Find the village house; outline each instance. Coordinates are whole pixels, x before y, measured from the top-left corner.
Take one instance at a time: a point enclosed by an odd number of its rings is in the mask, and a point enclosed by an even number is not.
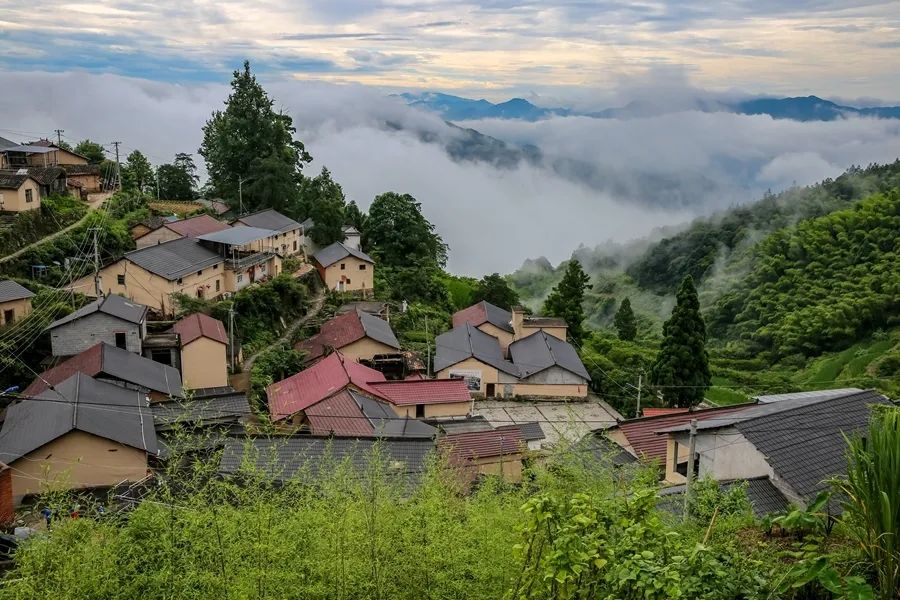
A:
[[[238,217],[232,224],[273,231],[265,245],[282,256],[290,256],[299,254],[303,252],[303,230],[301,224],[290,218],[272,209],[266,209]]]
[[[326,288],[333,291],[346,292],[357,291],[365,293],[374,290],[374,260],[362,251],[347,246],[340,242],[336,242],[318,252],[313,256],[313,261]]]
[[[528,337],[537,332],[543,331],[565,342],[567,338],[567,325],[563,319],[547,317],[528,316],[523,307],[514,307],[510,312],[486,301],[482,301],[454,313],[452,317],[452,324],[455,329],[467,323],[494,337],[499,341],[502,350],[505,355],[510,345],[514,341]]]
[[[348,359],[356,361],[371,361],[376,355],[397,353],[400,349],[400,345],[389,324],[385,320],[358,310],[354,310],[326,321],[321,327],[319,333],[295,345],[295,349],[306,353],[305,360],[311,362],[321,358],[330,352],[338,350]]]
[[[575,398],[583,398],[587,396],[590,376],[573,346],[564,340],[554,336],[538,328],[534,333],[518,339],[509,346],[509,358],[519,369],[518,380],[513,388],[513,395],[518,396],[559,396]]]
[[[448,434],[438,439],[438,451],[445,459],[449,467],[455,470],[464,483],[472,484],[481,477],[491,475],[496,476],[509,483],[520,483],[522,479],[523,462],[524,454],[527,450],[527,444],[519,427],[510,427],[502,429]]]
[[[41,205],[40,183],[27,173],[27,168],[19,171],[0,171],[0,212],[22,212],[39,209]]]
[[[158,454],[157,440],[151,412],[141,392],[96,380],[82,373],[76,372],[30,399],[20,401],[8,407],[0,435],[0,461],[12,468],[12,500],[18,507],[28,496],[54,490],[95,489],[109,488],[124,482],[142,480],[148,473],[148,457]]]
[[[66,174],[67,185],[75,190],[83,196],[90,193],[94,193],[102,191],[102,183],[101,169],[100,165],[90,164],[66,164],[64,167]]]
[[[130,230],[132,239],[137,243],[137,240],[149,233],[158,229],[168,223],[174,222],[179,220],[177,216],[167,216],[151,215],[132,226]]]
[[[270,245],[276,234],[271,230],[245,226],[235,226],[212,233],[197,236],[197,241],[206,248],[215,252],[224,259],[224,291],[232,293],[240,290],[258,281],[262,281],[276,276],[281,272],[282,258],[277,247]]]
[[[100,342],[94,346],[46,370],[35,378],[22,394],[26,396],[35,396],[59,384],[77,373],[82,373],[98,380],[114,383],[122,387],[139,390],[152,401],[161,401],[184,397],[180,373],[171,366],[164,365],[115,346]]]
[[[411,379],[409,380],[381,381],[370,382],[369,386],[382,398],[386,399],[392,406],[397,415],[403,417],[438,420],[448,418],[465,417],[472,412],[472,400],[464,381],[458,380]]]
[[[74,312],[50,324],[47,328],[50,333],[52,355],[58,357],[75,355],[94,346],[100,341],[137,354],[142,354],[142,343],[147,334],[147,306],[131,302],[120,296],[114,294],[97,299]]]
[[[160,219],[157,227],[152,227],[156,222],[141,223],[132,229],[133,234],[138,233],[138,228],[142,226],[146,228],[146,232],[134,238],[137,248],[141,248],[181,238],[196,238],[203,235],[217,232],[231,228],[228,224],[221,222],[206,214],[202,214],[197,216],[185,219],[177,220]]]
[[[228,359],[227,355],[228,339],[224,325],[221,321],[200,313],[196,313],[179,320],[171,330],[180,336],[181,358],[180,362],[183,385],[187,389],[223,387],[228,385]]]
[[[32,155],[32,165],[37,166],[65,166],[88,165],[90,160],[85,156],[75,152],[72,150],[68,150],[47,139],[40,139],[40,140],[28,142],[26,145],[30,147],[39,147],[48,149],[46,153]]]
[[[200,388],[192,390],[189,398],[153,403],[151,408],[158,439],[167,447],[177,446],[177,440],[171,445],[165,443],[172,432],[177,437],[186,429],[205,434],[215,431],[238,433],[244,433],[243,425],[253,414],[246,394],[238,391],[230,386],[208,388]]]
[[[0,169],[9,169],[16,170],[31,167],[47,167],[67,164],[59,161],[72,161],[72,164],[87,164],[88,160],[84,157],[73,152],[66,151],[45,140],[28,144],[19,144],[4,138],[0,138]]]
[[[34,297],[34,293],[14,281],[8,280],[0,281],[0,325],[7,326],[29,315],[32,311],[32,307],[31,298]]]

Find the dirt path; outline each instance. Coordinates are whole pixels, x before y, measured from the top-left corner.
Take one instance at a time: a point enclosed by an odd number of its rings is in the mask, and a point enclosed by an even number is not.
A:
[[[277,340],[270,345],[270,347],[276,345],[289,341],[294,332],[313,318],[318,315],[323,306],[325,298],[325,291],[324,288],[318,291],[308,312],[290,325]],[[243,362],[242,372],[249,374],[256,359],[269,348],[264,348],[248,358]]]
[[[89,209],[81,219],[61,229],[54,233],[44,237],[21,248],[15,252],[4,257],[0,258],[0,264],[7,262],[21,255],[34,247],[52,240],[68,232],[82,224],[102,204],[102,200],[99,204],[95,205],[89,204]]]

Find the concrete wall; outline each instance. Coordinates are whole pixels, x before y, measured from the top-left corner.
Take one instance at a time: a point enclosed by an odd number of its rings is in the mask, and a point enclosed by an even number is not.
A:
[[[500,328],[490,323],[484,323],[478,327],[478,329],[498,339],[498,341],[505,356],[506,356],[508,347],[514,339],[514,334]]]
[[[116,333],[122,332],[126,334],[126,350],[141,355],[142,343],[142,329],[140,325],[127,322],[107,314],[99,312],[95,313],[57,327],[50,331],[51,347],[53,356],[69,356],[77,354],[101,342],[105,342],[111,345],[116,346]]]
[[[147,456],[144,451],[80,431],[72,431],[43,446],[12,463],[14,469],[12,477],[13,501],[18,507],[25,495],[39,493],[52,489],[80,489],[94,487],[112,486],[124,481],[138,481],[147,474]]]
[[[374,289],[374,265],[361,260],[355,257],[350,256],[326,268],[319,268],[319,272],[327,288],[331,290],[356,291],[366,291]]]
[[[437,418],[461,416],[467,416],[470,412],[472,406],[471,402],[462,402],[458,403],[448,403],[424,404],[424,418]],[[394,411],[401,417],[416,418],[416,405],[407,405],[401,406],[393,405]]]
[[[224,386],[228,385],[227,359],[226,345],[205,337],[200,337],[181,349],[181,364],[183,387],[189,389]]]
[[[699,432],[695,439],[695,447],[699,457],[699,463],[696,467],[699,477],[709,476],[716,480],[740,479],[775,475],[771,467],[756,447],[734,428],[725,428],[707,433]],[[666,481],[673,483],[683,483],[686,478],[674,470],[676,445],[680,462],[688,460],[689,438],[688,433],[671,434],[667,447],[666,470]]]
[[[274,256],[267,261],[252,268],[248,268],[239,270],[226,269],[224,280],[224,291],[231,292],[236,292],[254,283],[267,278],[272,278],[278,275],[281,271],[281,257]]]
[[[7,325],[20,320],[32,312],[32,308],[31,299],[29,298],[0,303],[0,325]],[[12,321],[8,322],[6,320],[6,311],[11,311],[13,310]]]
[[[450,379],[451,372],[468,371],[476,371],[480,372],[481,381],[479,389],[475,390],[470,390],[471,393],[484,396],[486,393],[487,384],[495,384],[495,396],[502,396],[502,387],[497,369],[491,366],[485,364],[472,357],[440,371],[436,374],[436,378],[441,379]]]
[[[183,237],[182,235],[164,226],[151,231],[135,240],[137,248],[142,248],[155,245]]]
[[[92,193],[101,191],[101,179],[99,174],[67,174],[67,182],[76,182],[81,184],[84,191],[88,193]]]
[[[358,362],[362,359],[370,360],[377,354],[397,353],[400,350],[369,338],[365,337],[361,339],[339,348],[341,353],[352,360]]]
[[[41,205],[41,200],[40,187],[37,182],[29,177],[17,190],[11,189],[0,189],[0,200],[1,210],[9,212],[22,212],[32,210],[39,209]]]
[[[559,367],[555,366],[523,379],[514,385],[514,394],[518,396],[544,396],[567,397],[586,397],[588,392],[586,381],[577,375]]]
[[[530,327],[526,323],[522,325],[521,334],[517,337],[522,338],[527,337],[539,331],[543,331],[547,334],[562,340],[566,341],[567,327]]]

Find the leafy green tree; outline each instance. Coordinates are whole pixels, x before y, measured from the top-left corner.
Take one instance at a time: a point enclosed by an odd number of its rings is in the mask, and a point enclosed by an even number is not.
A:
[[[128,155],[125,163],[122,168],[123,187],[126,189],[131,189],[144,192],[153,184],[154,176],[152,167],[148,159],[138,150],[135,150]]]
[[[344,194],[340,185],[332,179],[330,171],[324,167],[318,176],[311,178],[304,178],[300,186],[300,218],[312,218],[314,224],[310,234],[312,241],[319,246],[326,246],[343,239],[343,230],[346,220],[346,203]]]
[[[345,220],[347,224],[353,226],[365,237],[367,227],[368,215],[361,210],[355,201],[350,201],[345,208]]]
[[[101,164],[106,158],[104,149],[102,145],[87,139],[85,139],[78,143],[73,151],[86,157],[90,164]]]
[[[614,317],[614,324],[620,339],[627,341],[633,341],[637,335],[637,323],[629,298],[626,297],[621,303],[619,308]]]
[[[166,200],[180,200],[189,201],[195,199],[195,192],[190,175],[181,168],[173,164],[166,164],[158,166],[157,175],[160,198]]]
[[[579,261],[573,259],[568,262],[562,280],[552,290],[545,301],[543,307],[543,313],[548,316],[564,318],[568,326],[568,334],[576,343],[580,343],[584,336],[583,322],[585,317],[583,306],[584,294],[589,282],[589,276],[585,274]]]
[[[703,400],[705,391],[709,388],[711,381],[708,353],[706,349],[707,334],[704,321],[700,311],[698,296],[692,278],[689,274],[683,280],[676,294],[676,303],[671,316],[664,325],[663,332],[664,338],[655,362],[651,370],[651,384],[661,389],[664,401],[669,407],[689,407],[694,406]]]
[[[294,181],[294,173],[292,167],[284,161],[274,156],[268,156],[256,163],[253,177],[243,184],[241,193],[244,214],[263,207],[270,208],[285,212],[290,212],[286,209],[295,204],[297,196],[297,187]]]
[[[498,273],[494,273],[485,276],[478,282],[472,294],[471,302],[474,303],[485,301],[507,310],[519,304],[519,297],[516,291],[511,288],[505,278]]]
[[[197,174],[197,169],[191,153],[176,153],[173,164],[187,173],[192,182],[192,186],[196,187],[199,182],[199,178]]]
[[[60,140],[60,141],[56,143],[56,146],[61,149],[69,151],[73,151],[73,147],[72,146],[69,142],[64,140]]]
[[[266,180],[265,184],[245,186],[242,193],[244,208],[249,211],[267,207],[276,199],[269,186],[274,178],[280,179],[279,187],[295,184],[304,164],[312,160],[301,141],[293,140],[295,129],[289,116],[276,111],[272,100],[251,72],[249,61],[244,61],[243,70],[234,72],[231,84],[232,90],[225,103],[225,109],[214,113],[203,128],[204,137],[199,152],[206,162],[210,186],[214,194],[227,199],[237,207],[239,181],[244,180],[250,184],[257,179]]]
[[[389,192],[377,196],[371,205],[366,226],[367,241],[382,264],[389,266],[403,267],[412,264],[431,265],[442,267],[446,264],[448,248],[439,235],[434,232],[435,227],[422,215],[420,203],[411,195]]]

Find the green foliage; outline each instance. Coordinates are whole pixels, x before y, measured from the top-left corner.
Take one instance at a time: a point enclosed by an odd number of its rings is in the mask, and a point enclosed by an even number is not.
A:
[[[419,302],[430,303],[444,308],[451,305],[448,289],[443,283],[444,272],[434,265],[428,265],[401,267],[392,267],[379,264],[375,270],[375,288],[377,297],[396,301]]]
[[[260,399],[264,397],[265,388],[274,382],[279,381],[302,370],[305,353],[295,350],[289,346],[280,344],[271,346],[258,356],[252,365],[250,378],[251,388],[251,396]]]
[[[273,109],[274,101],[270,98],[251,72],[249,62],[245,62],[242,70],[234,72],[231,84],[232,92],[228,97],[223,111],[215,111],[203,128],[204,137],[199,152],[206,161],[210,191],[215,195],[228,199],[233,207],[237,206],[239,180],[247,179],[243,189],[244,209],[248,211],[269,207],[271,202],[282,202],[294,196],[274,196],[275,190],[297,189],[295,184],[303,165],[312,159],[301,142],[293,139],[295,131],[290,117]]]
[[[177,153],[173,163],[160,165],[156,172],[159,198],[163,200],[192,201],[197,197],[196,187],[197,183],[196,168],[190,154]]]
[[[849,439],[849,465],[846,479],[835,481],[836,490],[845,498],[842,521],[862,550],[876,578],[879,600],[891,600],[900,588],[900,408],[892,406],[879,406],[874,412],[867,433]]]
[[[732,485],[727,489],[722,489],[718,482],[709,477],[695,480],[692,486],[689,508],[689,512],[692,517],[703,523],[708,523],[714,518],[720,518],[737,517],[752,520],[751,506],[746,491],[748,485],[746,481]]]
[[[0,255],[4,256],[12,253],[27,245],[35,242],[81,219],[87,211],[86,205],[78,199],[68,195],[58,196],[47,197],[42,200],[40,210],[27,211],[16,214],[10,227],[0,230]]]
[[[345,219],[346,223],[355,227],[364,237],[366,233],[368,219],[368,215],[359,208],[355,201],[351,201],[346,205],[345,212]],[[365,245],[365,240],[363,240]]]
[[[585,289],[587,288],[590,279],[584,272],[578,260],[570,260],[567,265],[562,279],[552,290],[543,305],[543,315],[564,318],[568,326],[568,336],[572,338],[576,344],[580,343],[585,333],[583,327],[584,317],[583,302]]]
[[[86,139],[79,142],[75,147],[74,152],[87,158],[90,164],[102,164],[106,158],[104,149],[102,145],[87,139]]]
[[[389,192],[377,196],[370,207],[366,228],[366,236],[368,247],[379,262],[379,268],[384,266],[398,268],[415,267],[442,267],[446,264],[448,248],[439,235],[434,232],[435,226],[424,217],[421,211],[421,205],[412,195]]]
[[[583,342],[580,354],[584,364],[591,375],[591,389],[627,418],[636,417],[637,399],[636,390],[625,385],[637,386],[638,378],[649,371],[655,355],[655,348],[644,344],[622,340],[608,332],[602,331],[593,333]],[[646,388],[642,398],[643,406],[653,406],[654,398]]]
[[[519,304],[519,296],[510,286],[506,279],[498,273],[494,273],[485,276],[478,282],[472,294],[471,303],[475,303],[485,301],[507,310],[511,310],[515,306]]]
[[[665,403],[673,407],[691,407],[703,400],[705,390],[709,388],[711,381],[708,353],[705,346],[707,339],[705,325],[699,309],[699,302],[692,278],[689,274],[682,282],[676,295],[676,305],[670,318],[665,324],[663,331],[664,338],[655,362],[651,370],[651,383],[661,389]]]
[[[614,319],[614,324],[620,339],[628,341],[633,341],[637,336],[637,324],[633,310],[632,311],[630,300],[626,297],[622,301]]]
[[[149,192],[154,183],[154,175],[153,170],[149,161],[139,150],[134,150],[128,156],[125,163],[122,168],[122,183],[124,188],[136,191],[142,193]]]
[[[323,166],[321,173],[315,177],[303,179],[300,186],[300,208],[298,217],[302,219],[311,218],[314,224],[309,234],[314,243],[321,247],[327,246],[335,242],[344,240],[343,227],[348,220],[346,200],[341,186],[331,178],[330,171]],[[353,217],[359,220],[359,214]]]
[[[439,278],[448,291],[454,310],[459,310],[468,307],[474,302],[472,300],[478,281],[472,277],[458,276],[447,274],[443,274]]]

